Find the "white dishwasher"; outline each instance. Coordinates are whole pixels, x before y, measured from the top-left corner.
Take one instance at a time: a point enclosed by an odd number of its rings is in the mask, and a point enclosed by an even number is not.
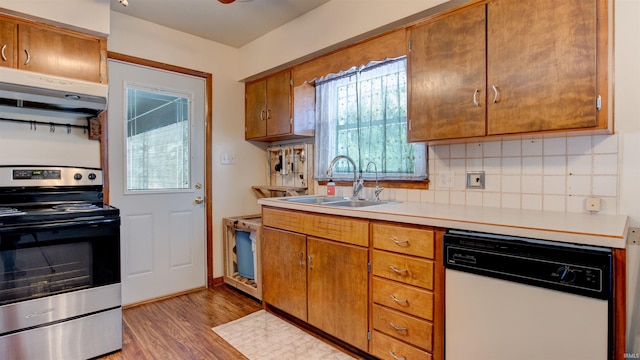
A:
[[[610,249],[472,232],[450,230],[444,236],[445,296],[445,360],[597,360],[612,359],[612,288],[612,258]]]

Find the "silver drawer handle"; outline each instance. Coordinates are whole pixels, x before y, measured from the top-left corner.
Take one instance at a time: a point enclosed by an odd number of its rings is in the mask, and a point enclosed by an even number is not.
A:
[[[27,58],[24,63],[24,65],[28,65],[30,62],[30,58],[31,60],[30,54],[28,50],[29,49],[26,49],[24,50],[27,56]]]
[[[478,100],[477,96],[480,90],[479,89],[475,89],[473,96],[473,104],[477,107],[481,106],[480,105],[478,101]]]
[[[7,44],[4,44],[2,47],[1,52],[1,56],[3,61],[7,61],[7,59],[5,53],[6,47],[7,49]]]
[[[404,246],[409,244],[409,240],[398,240],[394,237],[393,237],[389,239],[397,245],[400,246]]]
[[[390,296],[392,300],[399,304],[407,304],[408,302],[408,300],[406,299],[398,299],[395,295],[391,294]]]
[[[389,351],[390,356],[391,356],[396,360],[406,360],[406,358],[405,357],[397,356],[394,351]]]
[[[397,269],[395,266],[391,265],[390,268],[393,271],[397,274],[401,275],[405,275],[408,271],[409,270],[403,269]]]
[[[406,332],[407,330],[407,328],[405,327],[399,327],[394,324],[395,323],[389,322],[389,325],[394,329],[399,332]]]

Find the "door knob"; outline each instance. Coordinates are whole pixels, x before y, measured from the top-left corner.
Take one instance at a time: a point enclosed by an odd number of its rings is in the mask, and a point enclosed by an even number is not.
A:
[[[204,201],[205,200],[201,197],[199,196],[195,198],[195,203],[198,204],[202,204]]]

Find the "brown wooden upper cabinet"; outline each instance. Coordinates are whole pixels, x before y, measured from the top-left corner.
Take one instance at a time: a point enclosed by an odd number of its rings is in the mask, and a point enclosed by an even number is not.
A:
[[[7,17],[0,17],[0,45],[2,49],[1,65],[30,71],[89,81],[106,83],[106,39],[94,36],[11,18]]]
[[[575,0],[558,2],[554,0],[495,0],[486,4],[471,6],[410,29],[410,106],[409,141],[423,141],[499,135],[587,129],[608,131],[610,126],[608,116],[607,14],[608,0]]]
[[[272,141],[314,136],[315,88],[307,83],[294,88],[290,70],[286,70],[252,82],[248,82],[245,86],[245,140]]]
[[[0,66],[11,67],[15,67],[16,59],[16,53],[15,49],[16,45],[16,34],[17,28],[16,24],[0,19]]]

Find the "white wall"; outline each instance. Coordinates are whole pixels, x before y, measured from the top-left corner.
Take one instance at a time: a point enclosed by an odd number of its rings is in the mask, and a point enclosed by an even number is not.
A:
[[[109,34],[109,22],[110,0],[58,0],[54,1],[50,0],[0,0],[0,11],[5,13],[62,27],[91,34],[105,36]]]
[[[266,184],[266,154],[261,148],[244,140],[244,84],[237,81],[238,61],[238,53],[236,49],[131,17],[120,13],[111,12],[111,34],[108,40],[108,50],[155,61],[210,73],[213,75],[212,106],[213,145],[212,154],[213,160],[212,173],[214,244],[214,277],[221,277],[223,273],[222,230],[222,219],[226,217],[260,213],[256,198],[251,189],[252,185]],[[236,154],[236,165],[220,165],[220,152],[232,153]]]

